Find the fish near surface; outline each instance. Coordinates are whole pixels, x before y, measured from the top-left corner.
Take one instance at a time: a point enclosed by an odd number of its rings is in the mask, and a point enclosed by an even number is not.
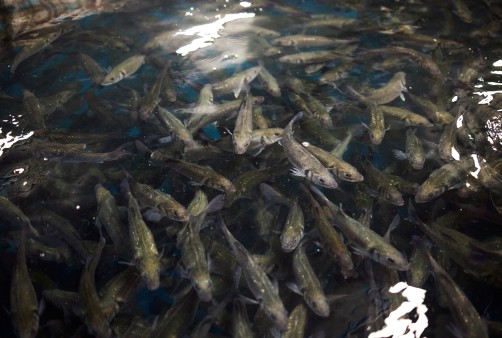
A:
[[[251,95],[248,90],[245,99],[239,110],[236,120],[233,134],[232,135],[232,139],[236,154],[244,154],[251,142],[252,136],[253,123],[252,104],[252,100]]]
[[[138,203],[132,194],[128,193],[128,208],[129,234],[133,250],[135,260],[137,268],[141,275],[146,285],[149,290],[154,290],[158,288],[160,283],[159,278],[160,270],[159,255],[152,232],[145,223],[142,217]]]
[[[220,216],[219,226],[231,248],[238,262],[241,267],[245,277],[247,285],[254,297],[259,301],[261,306],[278,329],[282,331],[287,328],[288,314],[280,297],[278,287],[272,283],[262,267],[258,264],[254,258],[240,242],[238,242],[228,229]]]
[[[303,117],[303,113],[301,111],[292,119],[286,127],[282,139],[282,145],[285,153],[291,163],[294,167],[292,170],[293,175],[305,177],[314,183],[324,187],[334,189],[338,187],[338,185],[334,178],[318,159],[313,155],[302,145],[294,139],[292,127],[295,122]]]
[[[128,58],[121,62],[117,65],[109,72],[107,74],[104,78],[101,83],[102,86],[107,86],[116,83],[129,76],[133,74],[142,66],[145,61],[145,55],[139,54]]]
[[[426,181],[421,184],[415,196],[415,202],[420,203],[425,203],[436,198],[448,190],[456,188],[465,183],[470,171],[474,170],[474,161],[472,157],[466,156],[457,160],[450,162],[435,170],[430,174]]]
[[[19,337],[23,338],[36,337],[38,331],[39,323],[38,302],[36,293],[29,274],[26,259],[26,234],[27,228],[23,228],[21,237],[16,257],[16,261],[12,272],[10,294],[10,311],[12,315],[12,323]]]
[[[448,299],[447,304],[454,321],[454,325],[452,329],[455,336],[467,338],[489,338],[486,324],[484,323],[479,314],[462,290],[448,273],[436,262],[431,253],[424,240],[414,238],[413,243],[425,256],[431,269],[433,272],[438,289]]]

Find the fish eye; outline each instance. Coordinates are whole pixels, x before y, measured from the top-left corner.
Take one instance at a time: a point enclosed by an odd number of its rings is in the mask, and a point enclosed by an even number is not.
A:
[[[270,314],[270,316],[269,316],[272,321],[276,321],[277,319],[276,315],[274,314]]]
[[[387,262],[391,264],[395,264],[395,260],[391,258],[387,258]]]
[[[311,304],[312,307],[316,309],[318,308],[317,302],[316,301],[312,301]]]
[[[344,176],[348,178],[352,178],[352,174],[348,173],[344,173]]]

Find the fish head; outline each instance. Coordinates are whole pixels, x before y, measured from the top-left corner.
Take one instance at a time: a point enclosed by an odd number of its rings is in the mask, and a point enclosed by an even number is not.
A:
[[[345,167],[338,169],[337,174],[338,177],[343,180],[350,182],[360,182],[364,180],[364,177],[354,168],[350,166],[351,167]]]
[[[404,200],[401,193],[399,191],[395,186],[388,186],[383,192],[383,198],[388,202],[396,206],[403,206],[404,204]]]
[[[341,272],[344,278],[346,279],[350,277],[354,274],[354,264],[352,260],[351,256],[348,252],[347,254],[340,255],[338,256],[339,264],[341,267]]]
[[[122,80],[124,76],[123,72],[112,72],[107,74],[101,83],[101,86],[105,86],[113,84],[118,82]]]
[[[287,311],[284,307],[283,303],[279,299],[268,304],[264,306],[264,310],[269,318],[275,325],[279,330],[283,331],[287,329],[288,319],[288,315]]]
[[[280,238],[281,248],[286,252],[290,252],[294,250],[297,247],[303,236],[303,231],[286,231],[281,234]]]
[[[386,245],[379,248],[372,248],[368,250],[368,255],[374,260],[384,265],[397,270],[402,271],[406,271],[410,268],[410,264],[407,260],[398,250],[391,246]]]
[[[151,257],[153,258],[145,259],[141,260],[138,264],[138,270],[141,271],[141,276],[146,285],[149,290],[156,290],[159,286],[160,282],[159,277],[160,271],[160,267],[159,262],[157,258]]]
[[[248,148],[251,142],[251,137],[234,137],[233,139],[233,143],[236,155],[237,154],[244,154]],[[234,133],[234,135],[238,135],[236,134]]]
[[[319,292],[311,291],[305,290],[304,298],[310,308],[319,316],[325,318],[329,316],[330,312],[330,308],[325,295]]]
[[[197,273],[193,272],[191,278],[193,286],[199,297],[201,301],[206,302],[210,301],[212,298],[212,282],[209,275],[208,271],[201,271]]]
[[[423,156],[423,154],[412,152],[409,156],[409,161],[411,165],[413,168],[418,170],[423,168],[425,161],[425,156]]]
[[[190,216],[188,212],[185,208],[181,207],[177,207],[179,208],[175,208],[168,210],[167,214],[169,219],[185,222],[189,220],[189,216]]]
[[[436,198],[442,194],[446,189],[443,187],[438,185],[430,184],[430,183],[426,181],[419,187],[417,192],[415,196],[415,202],[418,203],[425,203]]]
[[[305,172],[306,177],[314,183],[314,184],[322,186],[328,188],[333,189],[337,189],[338,185],[336,181],[332,175],[327,171],[325,172],[327,173],[314,173],[311,171],[306,170],[308,171]]]
[[[370,138],[370,140],[373,145],[377,145],[381,144],[385,134],[385,129],[383,128],[371,128],[368,130],[368,134]]]

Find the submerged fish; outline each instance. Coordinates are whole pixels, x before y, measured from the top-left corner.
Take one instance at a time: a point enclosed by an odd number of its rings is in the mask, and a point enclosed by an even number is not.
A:
[[[109,71],[104,78],[101,83],[102,86],[107,86],[118,82],[125,78],[130,76],[136,72],[143,64],[145,61],[145,55],[138,54],[128,58],[121,62]]]

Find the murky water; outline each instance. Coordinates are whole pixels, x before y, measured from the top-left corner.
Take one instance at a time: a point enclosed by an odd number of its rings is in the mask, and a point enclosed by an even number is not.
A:
[[[0,51],[0,180],[1,288],[3,337],[27,329],[26,336],[55,337],[85,336],[152,337],[219,336],[350,337],[391,336],[377,333],[386,326],[396,331],[398,326],[383,321],[406,300],[388,289],[402,281],[422,290],[426,296],[401,317],[426,329],[421,337],[479,337],[500,335],[502,204],[502,85],[501,4],[496,1],[435,2],[425,1],[289,1],[211,2],[167,1],[146,6],[113,3],[67,12],[55,7],[51,13],[66,18],[26,32],[34,20],[2,25],[5,48]],[[225,227],[247,250],[236,248]],[[43,11],[36,20],[47,21]]]

